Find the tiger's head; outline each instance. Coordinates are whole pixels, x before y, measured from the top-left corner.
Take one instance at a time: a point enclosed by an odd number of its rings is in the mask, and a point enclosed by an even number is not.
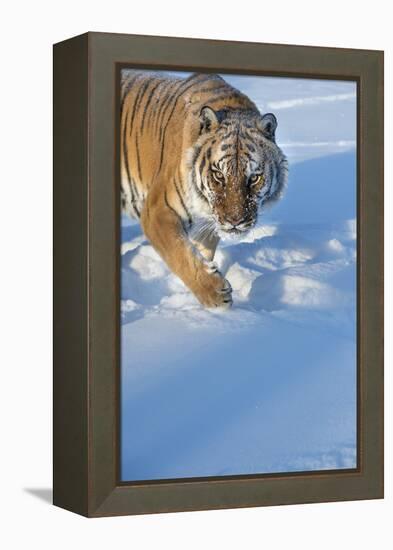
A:
[[[239,110],[227,108],[217,111],[208,106],[203,106],[199,116],[199,136],[193,149],[192,160],[192,179],[199,198],[205,205],[215,225],[216,232],[223,238],[241,236],[254,227],[257,221],[259,208],[273,202],[281,196],[286,182],[287,170],[287,160],[275,141],[275,133],[277,126],[276,117],[270,113],[262,116],[257,110]]]

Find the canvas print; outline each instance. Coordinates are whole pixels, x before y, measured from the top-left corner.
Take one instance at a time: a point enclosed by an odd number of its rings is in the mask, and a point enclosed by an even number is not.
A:
[[[121,221],[120,236],[121,293],[120,430],[120,478],[125,484],[140,481],[344,470],[357,468],[357,259],[357,162],[357,86],[355,81],[193,72],[137,70],[131,67],[121,69],[118,104]]]

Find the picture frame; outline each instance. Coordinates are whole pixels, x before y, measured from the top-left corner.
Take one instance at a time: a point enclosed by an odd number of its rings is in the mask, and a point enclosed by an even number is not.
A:
[[[53,500],[55,505],[85,516],[92,517],[352,500],[383,498],[383,95],[383,52],[377,51],[101,33],[90,32],[54,45],[54,339],[53,424]],[[119,282],[119,183],[117,99],[119,95],[119,69],[126,66],[148,69],[218,71],[240,74],[352,80],[357,82],[357,251],[358,255],[357,288],[357,401],[358,467],[354,469],[275,474],[248,475],[125,483],[119,481],[119,321],[120,317]]]

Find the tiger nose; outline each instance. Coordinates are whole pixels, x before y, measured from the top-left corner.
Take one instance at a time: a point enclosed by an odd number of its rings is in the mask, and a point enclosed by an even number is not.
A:
[[[227,217],[227,221],[234,226],[237,226],[244,222],[245,220],[243,216],[235,215],[230,215],[228,216]]]

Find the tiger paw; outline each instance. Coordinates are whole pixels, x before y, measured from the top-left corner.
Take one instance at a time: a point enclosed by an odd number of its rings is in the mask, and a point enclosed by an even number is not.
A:
[[[197,286],[193,290],[196,297],[202,305],[208,308],[222,308],[227,309],[231,307],[232,303],[232,289],[230,284],[219,272],[217,267],[210,262],[202,277],[199,278]]]

